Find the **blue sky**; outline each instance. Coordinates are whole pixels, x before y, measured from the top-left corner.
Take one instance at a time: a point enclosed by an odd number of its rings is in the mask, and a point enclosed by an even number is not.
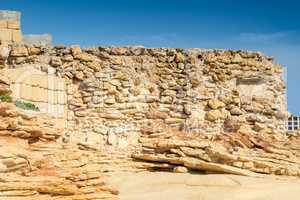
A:
[[[83,46],[100,45],[143,45],[147,47],[176,47],[189,48],[193,47],[208,48],[243,49],[258,50],[275,57],[277,62],[286,67],[287,71],[288,105],[289,111],[294,114],[300,114],[300,97],[299,93],[300,75],[300,1],[294,0],[239,0],[197,0],[114,0],[106,1],[98,0],[1,0],[0,9],[17,10],[22,11],[22,29],[25,34],[52,33],[54,44],[79,44]]]

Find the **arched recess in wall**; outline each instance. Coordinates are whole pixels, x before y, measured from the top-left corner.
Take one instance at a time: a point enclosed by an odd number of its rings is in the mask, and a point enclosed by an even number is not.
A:
[[[58,77],[53,74],[48,74],[39,70],[38,66],[30,65],[26,65],[15,69],[7,69],[5,73],[7,74],[11,82],[12,96],[14,100],[20,100],[24,101],[31,102],[38,106],[41,112],[57,118],[64,118],[66,114],[66,101],[67,103],[66,87],[64,79]]]

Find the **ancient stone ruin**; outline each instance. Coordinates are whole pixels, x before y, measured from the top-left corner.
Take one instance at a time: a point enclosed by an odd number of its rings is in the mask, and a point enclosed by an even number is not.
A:
[[[0,12],[0,39],[1,41],[12,42],[21,42],[22,40],[22,34],[20,28],[20,14],[19,12],[11,11],[4,11]]]
[[[270,57],[258,52],[222,50],[128,47],[96,47],[83,49],[78,46],[66,47],[62,45],[52,46],[22,42],[19,19],[0,13],[0,65],[1,69],[0,138],[0,174],[0,197],[7,199],[117,199],[118,190],[105,185],[105,179],[108,173],[118,171],[165,170],[179,172],[198,171],[203,172],[226,173],[259,177],[266,174],[300,176],[300,150],[298,134],[287,135],[284,124],[288,116],[285,95],[285,84],[283,80],[283,68]]]
[[[51,42],[52,38],[50,34],[33,34],[23,35],[21,31],[21,23],[20,19],[21,17],[21,13],[16,11],[14,11],[0,10],[0,40],[2,43],[4,42],[8,43],[15,42],[19,43],[20,42],[28,44],[37,44],[44,45],[51,44]]]

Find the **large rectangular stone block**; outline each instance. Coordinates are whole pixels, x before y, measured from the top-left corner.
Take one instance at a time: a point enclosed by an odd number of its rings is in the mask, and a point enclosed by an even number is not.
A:
[[[14,29],[19,30],[20,28],[20,22],[18,21],[7,21],[7,28],[10,29]]]
[[[20,98],[22,99],[31,101],[32,99],[32,95],[33,97],[32,92],[32,87],[26,84],[21,84],[20,87],[20,92],[19,90],[20,94]]]
[[[32,81],[31,83],[33,86],[37,86],[42,88],[46,88],[48,87],[47,84],[47,76],[43,75],[45,76],[41,75],[36,74],[32,75],[31,76]]]
[[[48,103],[53,104],[57,104],[58,96],[56,92],[57,91],[52,90],[48,90]]]
[[[12,30],[12,41],[17,42],[21,42],[22,40],[22,34],[20,30]]]
[[[56,91],[57,95],[57,103],[62,105],[66,104],[66,101],[67,99],[65,91]]]
[[[0,29],[0,41],[11,41],[12,39],[12,31],[8,29]]]
[[[23,85],[24,84],[28,85],[32,87],[32,77],[30,76],[24,76],[24,78],[21,78],[20,81]]]
[[[0,29],[6,29],[7,27],[7,21],[3,20],[0,20]]]
[[[56,88],[54,89],[61,91],[66,91],[66,86],[64,80],[60,78],[57,78],[56,81],[57,85],[56,83]]]
[[[48,90],[43,88],[37,87],[33,87],[32,94],[33,92],[32,99],[33,101],[42,102],[48,102]]]

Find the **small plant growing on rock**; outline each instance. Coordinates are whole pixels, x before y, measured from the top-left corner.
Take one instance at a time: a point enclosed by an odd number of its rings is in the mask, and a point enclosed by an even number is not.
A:
[[[12,97],[10,95],[6,94],[2,94],[1,96],[0,94],[0,98],[1,102],[12,102]]]
[[[18,99],[15,103],[16,106],[20,108],[25,110],[40,111],[38,107],[35,105],[29,102],[24,102],[19,100]]]

